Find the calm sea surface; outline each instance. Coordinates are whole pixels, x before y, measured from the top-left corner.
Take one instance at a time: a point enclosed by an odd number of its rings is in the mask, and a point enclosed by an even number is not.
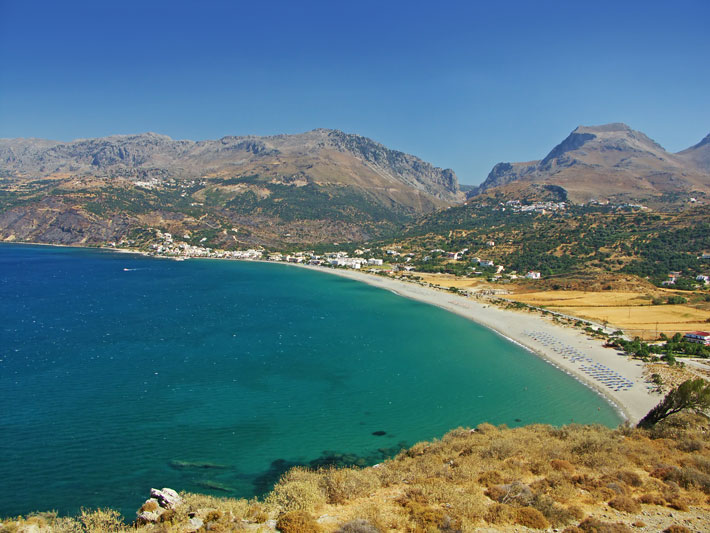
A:
[[[372,464],[405,445],[442,436],[448,429],[488,422],[513,426],[537,422],[564,424],[570,421],[616,425],[620,418],[606,402],[573,379],[496,334],[456,315],[344,278],[281,265],[201,260],[179,262],[90,250],[0,244],[0,516],[52,509],[71,514],[83,507],[113,506],[132,518],[152,486],[246,497],[266,491],[284,469],[294,464]]]

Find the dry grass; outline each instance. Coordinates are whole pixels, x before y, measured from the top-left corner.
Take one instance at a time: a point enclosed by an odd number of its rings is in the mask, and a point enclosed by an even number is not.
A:
[[[476,430],[456,429],[435,442],[419,443],[376,468],[310,471],[299,467],[285,474],[265,501],[230,500],[191,494],[183,495],[186,503],[160,523],[128,527],[111,511],[87,511],[73,519],[61,519],[52,514],[4,521],[0,531],[26,531],[32,521],[48,531],[85,533],[103,531],[183,531],[191,516],[200,518],[209,531],[230,531],[245,527],[266,528],[267,519],[277,519],[283,531],[363,532],[386,531],[473,531],[484,526],[510,531],[521,527],[572,531],[628,532],[641,517],[646,524],[656,512],[665,522],[652,525],[658,531],[683,521],[669,516],[707,519],[704,529],[710,529],[710,446],[705,445],[710,428],[703,417],[684,416],[671,419],[651,431],[572,425],[559,428],[537,425],[511,429],[482,424]],[[603,518],[611,512],[615,519]]]
[[[534,306],[544,306],[551,310],[600,323],[607,322],[633,336],[638,336],[644,339],[656,339],[661,332],[671,336],[677,332],[685,332],[709,328],[710,311],[687,305],[652,305],[652,298],[656,296],[666,297],[674,293],[669,291],[654,293],[611,291],[588,292],[582,291],[553,291],[514,294],[511,299]]]

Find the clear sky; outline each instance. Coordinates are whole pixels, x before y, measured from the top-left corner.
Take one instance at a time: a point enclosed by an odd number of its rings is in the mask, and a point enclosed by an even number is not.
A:
[[[453,167],[462,183],[480,183],[496,162],[539,159],[578,125],[625,122],[673,151],[685,149],[710,132],[710,0],[640,1],[471,1],[363,0],[290,1],[66,0],[0,0],[0,137],[39,137],[59,140],[148,131],[197,140],[229,135],[295,133],[323,126],[361,134],[444,167]]]

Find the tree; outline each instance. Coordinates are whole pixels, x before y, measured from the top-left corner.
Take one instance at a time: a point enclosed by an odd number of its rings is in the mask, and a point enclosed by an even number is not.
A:
[[[680,386],[670,391],[663,400],[655,407],[639,422],[638,427],[645,428],[649,428],[671,415],[684,410],[690,410],[695,412],[701,414],[710,407],[710,383],[701,378],[684,381]]]

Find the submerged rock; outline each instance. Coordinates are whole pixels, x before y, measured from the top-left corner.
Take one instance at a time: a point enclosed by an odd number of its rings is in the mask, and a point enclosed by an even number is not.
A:
[[[233,492],[234,490],[233,488],[216,481],[208,480],[202,480],[195,483],[200,486],[204,488],[225,492]]]
[[[372,435],[377,436],[382,436],[386,435],[386,432],[381,430],[378,430],[373,432]]]
[[[191,469],[226,469],[230,467],[226,465],[205,462],[193,462],[178,460],[173,460],[168,463],[170,467],[178,470]]]

